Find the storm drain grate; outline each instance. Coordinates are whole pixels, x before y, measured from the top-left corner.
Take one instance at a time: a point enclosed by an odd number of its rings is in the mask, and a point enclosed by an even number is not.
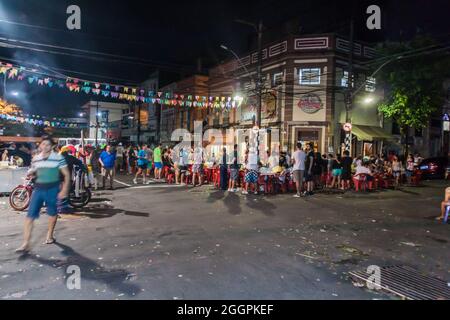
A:
[[[427,276],[408,266],[386,266],[384,267],[380,267],[380,288],[403,298],[411,300],[450,300],[450,288],[448,283],[435,277]],[[373,279],[373,273],[369,273],[364,271],[351,271],[349,274],[359,282],[363,281],[365,284],[368,281]]]

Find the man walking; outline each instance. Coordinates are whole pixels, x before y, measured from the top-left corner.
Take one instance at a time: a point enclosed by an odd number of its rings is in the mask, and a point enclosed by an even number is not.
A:
[[[143,145],[141,149],[138,152],[138,161],[137,159],[138,170],[133,181],[134,184],[138,184],[137,179],[142,174],[143,184],[146,184],[146,179],[147,161],[147,146]]]
[[[27,253],[30,249],[30,243],[34,220],[39,218],[41,208],[46,204],[49,217],[48,228],[45,244],[53,244],[55,240],[53,235],[57,220],[57,201],[68,197],[70,185],[70,174],[66,163],[63,156],[53,151],[55,143],[51,138],[45,136],[39,146],[39,154],[33,159],[29,173],[36,176],[35,188],[32,195],[24,228],[24,242],[21,247],[15,251],[19,253]],[[62,174],[64,181],[60,190],[60,174]]]
[[[293,196],[300,199],[301,195],[301,194],[303,186],[303,180],[304,176],[305,168],[306,153],[302,150],[302,145],[299,141],[299,143],[297,143],[296,150],[293,155],[293,175],[296,186],[297,193]]]
[[[122,145],[122,143],[119,143],[116,149],[116,172],[123,172],[124,156],[124,148]]]
[[[99,160],[100,163],[102,167],[102,175],[103,187],[105,190],[106,186],[106,180],[109,179],[109,183],[110,185],[109,189],[114,191],[113,184],[115,172],[115,166],[116,154],[111,152],[111,148],[108,144],[105,149],[101,154]]]
[[[161,180],[161,172],[163,167],[162,160],[162,155],[161,148],[162,144],[160,143],[159,142],[157,146],[154,150],[153,153],[153,157],[155,168],[155,179]]]
[[[312,169],[314,164],[314,145],[311,141],[310,143],[308,143],[306,147],[306,151],[305,172],[305,180],[307,184],[307,189],[304,194],[305,195],[313,195],[314,185],[313,177],[313,173]]]

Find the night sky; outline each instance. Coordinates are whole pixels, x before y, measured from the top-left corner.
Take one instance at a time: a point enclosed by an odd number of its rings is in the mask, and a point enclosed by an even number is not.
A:
[[[70,0],[0,0],[0,19],[34,26],[17,25],[0,21],[0,33],[1,37],[74,48],[142,59],[140,64],[104,60],[97,61],[84,58],[0,47],[0,60],[11,58],[54,68],[65,69],[64,74],[96,81],[130,84],[142,82],[156,68],[165,73],[167,79],[172,80],[196,73],[197,59],[201,58],[203,70],[231,57],[218,47],[223,43],[240,54],[257,45],[251,27],[235,23],[236,18],[255,22],[262,18],[266,28],[264,41],[271,41],[289,32],[299,34],[326,32],[337,32],[347,35],[350,16],[353,12],[356,24],[356,38],[370,42],[410,39],[417,32],[428,33],[443,41],[450,41],[448,17],[450,0],[332,1],[319,0],[309,1],[266,0],[216,1],[130,1],[92,0],[88,1]],[[33,114],[52,115],[75,115],[79,107],[89,99],[97,97],[71,93],[65,89],[32,87],[25,81],[7,81],[7,92],[20,91],[19,98],[8,96],[9,100],[18,104]],[[364,26],[368,15],[364,12],[369,4],[378,4],[382,10],[382,31],[370,31]],[[82,31],[69,31],[66,27],[66,8],[73,3],[81,7]],[[77,74],[72,71],[82,72],[90,75]],[[102,78],[97,75],[114,78]]]

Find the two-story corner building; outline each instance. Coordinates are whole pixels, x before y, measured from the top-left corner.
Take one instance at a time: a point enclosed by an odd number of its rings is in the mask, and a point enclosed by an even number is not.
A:
[[[342,127],[346,119],[344,93],[348,85],[349,40],[335,34],[290,36],[265,46],[262,51],[262,71],[264,82],[262,109],[262,128],[279,129],[282,148],[292,152],[297,141],[314,143],[316,149],[321,152],[340,152],[344,138]],[[258,53],[254,52],[242,56],[239,61],[231,60],[211,69],[209,75],[209,85],[210,95],[243,95],[245,99],[239,108],[227,110],[212,110],[209,116],[209,125],[216,128],[225,128],[229,127],[248,128],[254,126],[256,115],[256,102],[255,84],[257,75]],[[367,77],[368,71],[365,64],[376,55],[374,49],[363,43],[355,41],[353,49],[354,89],[364,83],[364,88],[359,95],[355,97],[350,117],[354,130],[353,153],[378,152],[381,142],[389,136],[382,127],[383,123],[375,104],[369,105],[362,104],[361,97],[368,92],[375,94],[375,80]]]

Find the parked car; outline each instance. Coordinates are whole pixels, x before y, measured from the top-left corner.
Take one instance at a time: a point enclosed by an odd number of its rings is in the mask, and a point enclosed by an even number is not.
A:
[[[434,157],[432,158],[428,158],[423,160],[419,165],[418,169],[421,171],[423,178],[427,179],[431,179],[435,178],[440,179],[444,179],[446,175],[447,169],[450,164],[449,158],[445,157]]]

